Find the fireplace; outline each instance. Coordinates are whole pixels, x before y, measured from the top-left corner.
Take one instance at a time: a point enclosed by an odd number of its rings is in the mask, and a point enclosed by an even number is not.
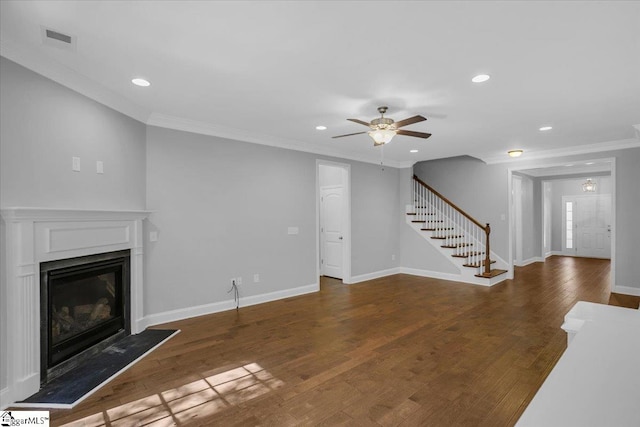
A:
[[[41,349],[41,383],[45,383],[78,365],[81,361],[103,349],[119,338],[130,334],[130,290],[130,259],[129,250],[118,251],[40,263]]]
[[[145,211],[61,209],[11,207],[0,209],[2,233],[5,239],[5,246],[0,249],[3,254],[2,278],[6,298],[0,299],[0,308],[4,315],[0,327],[0,372],[3,376],[4,388],[0,388],[0,407],[8,407],[13,403],[27,398],[40,390],[43,376],[52,377],[46,363],[43,370],[41,350],[47,351],[42,335],[42,323],[48,316],[42,316],[40,300],[42,292],[40,266],[49,262],[123,251],[129,252],[129,273],[123,283],[123,289],[125,326],[122,334],[130,330],[132,334],[140,333],[146,328],[148,321],[143,314],[143,260],[144,256],[143,221],[150,213]],[[57,363],[53,368],[68,367],[69,361]],[[72,360],[92,350],[85,350],[72,356]]]

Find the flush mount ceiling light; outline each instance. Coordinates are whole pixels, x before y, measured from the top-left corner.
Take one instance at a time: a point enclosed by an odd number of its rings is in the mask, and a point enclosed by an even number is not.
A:
[[[490,78],[490,76],[486,74],[479,74],[472,78],[472,82],[476,83],[480,83],[488,81]]]
[[[544,126],[539,128],[539,131],[548,131],[552,129],[552,126]]]
[[[327,128],[328,127],[321,125],[319,125],[314,128],[317,130],[326,130]]]
[[[510,157],[514,158],[519,157],[523,154],[523,150],[519,149],[515,150],[511,150],[507,152]]]
[[[141,78],[135,78],[130,81],[137,86],[146,87],[150,86],[150,82],[148,80]]]
[[[596,183],[590,178],[588,178],[585,183],[582,184],[582,186],[583,192],[595,192],[596,190]]]
[[[410,149],[410,153],[416,153],[420,151],[416,149],[415,149],[411,150]]]

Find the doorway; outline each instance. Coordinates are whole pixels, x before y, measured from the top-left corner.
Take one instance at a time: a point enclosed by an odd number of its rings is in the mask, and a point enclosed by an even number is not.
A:
[[[317,160],[317,171],[318,243],[318,269],[319,275],[343,280],[343,282],[348,282],[350,278],[350,247],[350,165]]]

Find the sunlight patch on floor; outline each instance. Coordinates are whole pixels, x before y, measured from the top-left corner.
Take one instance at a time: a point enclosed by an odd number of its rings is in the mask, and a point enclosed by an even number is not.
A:
[[[175,425],[196,418],[204,418],[214,414],[228,407],[237,405],[255,398],[281,387],[284,383],[273,376],[256,363],[252,363],[224,371],[163,392],[117,406],[101,413],[97,413],[61,426],[70,427],[88,426],[99,427],[109,425],[114,427],[119,426],[149,426],[158,427]]]

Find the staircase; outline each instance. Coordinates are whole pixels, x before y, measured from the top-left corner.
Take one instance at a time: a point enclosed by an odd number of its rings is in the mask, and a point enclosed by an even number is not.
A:
[[[460,272],[460,277],[453,279],[465,282],[490,286],[506,279],[507,263],[490,250],[490,227],[488,223],[483,225],[414,175],[413,180],[413,196],[414,204],[407,207],[407,223],[433,246],[450,259]]]

